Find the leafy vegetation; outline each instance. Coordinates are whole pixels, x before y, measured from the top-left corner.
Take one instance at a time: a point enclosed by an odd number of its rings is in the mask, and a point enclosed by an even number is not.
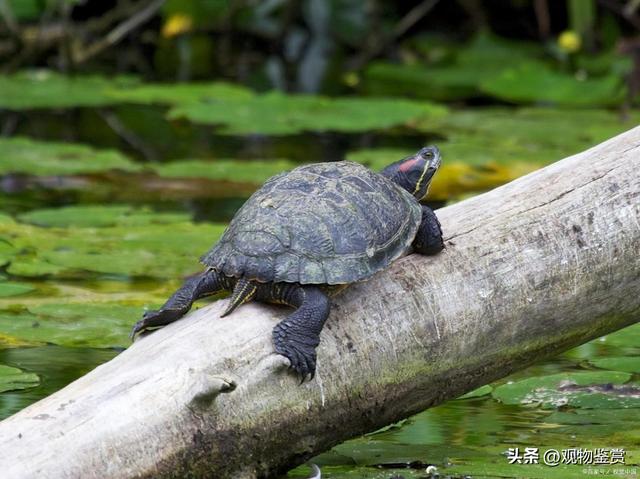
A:
[[[458,100],[483,95],[480,85],[484,82],[493,78],[506,68],[517,66],[525,59],[541,58],[542,50],[534,44],[508,41],[485,33],[476,36],[467,45],[454,47],[456,52],[433,64],[416,62],[406,64],[386,62],[373,62],[365,71],[362,89],[368,94],[402,96],[447,101]],[[436,49],[431,44],[424,48],[428,52]]]
[[[183,160],[161,164],[153,167],[153,171],[160,176],[175,178],[193,178],[223,181],[244,182],[254,184],[260,184],[272,176],[295,168],[299,164],[286,160],[279,159],[246,161],[227,159],[209,160]]]
[[[602,343],[610,347],[615,347],[622,348],[626,352],[633,352],[638,350],[640,343],[640,324],[636,324],[628,327],[623,330],[608,335],[602,338]]]
[[[581,78],[553,71],[544,63],[529,61],[520,64],[515,67],[502,70],[499,74],[487,79],[480,84],[480,91],[496,98],[518,104],[523,103],[545,103],[564,106],[580,106],[589,107],[618,105],[624,98],[625,93],[621,79],[616,76],[609,76],[601,78]]]
[[[459,399],[468,399],[480,397],[487,395],[491,393],[493,389],[491,385],[484,385],[463,395],[458,398]]]
[[[409,121],[411,130],[444,136],[437,143],[443,153],[444,163],[431,188],[431,199],[448,200],[476,191],[483,191],[502,184],[559,158],[580,151],[621,132],[640,119],[636,113],[624,122],[615,113],[599,110],[563,110],[544,108],[523,108],[516,110],[501,108],[486,108],[471,110],[454,110],[444,114]],[[258,185],[274,174],[294,168],[299,162],[282,159],[243,160],[239,159],[192,159],[142,164],[117,151],[90,148],[85,145],[42,142],[22,138],[0,139],[0,173],[19,173],[33,175],[83,175],[116,171],[139,174],[152,172],[164,178],[194,179],[193,190],[207,194],[201,185],[202,180]],[[359,162],[377,171],[391,162],[415,152],[414,148],[378,148],[347,151],[346,159]],[[87,221],[112,221],[104,209],[99,214],[82,208],[77,216],[70,208],[69,213],[78,217],[84,216]],[[333,112],[326,119],[326,127],[338,130],[342,127],[336,122]],[[38,218],[49,213],[37,212],[33,218],[24,215],[25,221],[43,224]],[[123,216],[122,221],[132,213],[116,209],[111,213]],[[361,114],[375,112],[366,108],[369,100],[363,99]],[[324,120],[312,118],[306,124],[319,126]],[[378,116],[388,121],[391,116],[382,108]],[[269,125],[269,129],[289,128],[293,123],[282,126]],[[211,193],[228,187],[217,185],[209,189]],[[294,129],[304,128],[305,122],[296,121]],[[299,115],[314,116],[308,110],[300,110]],[[50,213],[61,217],[66,214],[62,210]],[[5,247],[0,245],[0,261]],[[142,219],[137,214],[131,221]],[[403,115],[412,113],[403,109]],[[155,194],[165,194],[161,189]]]
[[[105,150],[97,150],[87,146],[54,142],[39,142],[24,138],[0,138],[0,175],[10,173],[19,173],[39,175],[69,175],[102,172],[110,170],[136,171],[142,169],[117,151]]]
[[[25,220],[45,225],[69,226],[65,228],[57,227],[41,227],[18,223],[0,223],[0,240],[12,245],[13,249],[8,257],[7,271],[12,275],[30,277],[56,276],[61,277],[79,277],[87,272],[138,277],[178,277],[198,271],[198,252],[203,253],[213,244],[224,229],[223,225],[194,224],[185,221],[185,215],[173,214],[154,214],[146,210],[107,207],[77,207],[58,210],[37,211],[24,215]]]
[[[82,227],[135,226],[140,226],[152,224],[163,224],[187,222],[191,219],[187,213],[162,213],[154,212],[148,208],[142,208],[136,209],[128,205],[118,205],[88,206],[83,205],[49,209],[33,210],[18,217],[22,222],[42,226],[65,227],[73,226]]]
[[[110,79],[97,75],[84,75],[76,77],[64,75],[48,70],[32,70],[20,72],[10,75],[0,75],[0,107],[13,110],[56,108],[93,107],[114,104],[114,98],[108,95],[107,90],[115,88],[129,88],[138,81],[130,77],[118,77],[114,79]]]
[[[125,89],[115,86],[108,91],[108,97],[118,101],[143,104],[181,105],[195,103],[204,103],[217,101],[236,100],[251,100],[255,95],[252,91],[244,87],[224,82],[213,82],[211,83],[173,84],[144,84]]]
[[[383,129],[399,126],[410,126],[419,121],[424,122],[435,117],[442,116],[446,111],[443,107],[428,103],[419,103],[408,100],[347,98],[328,98],[315,96],[285,95],[273,92],[248,99],[223,99],[207,102],[189,103],[175,107],[169,111],[169,118],[185,118],[196,123],[203,123],[223,126],[220,131],[227,134],[248,134],[281,135],[293,134],[306,131],[331,131],[356,132]]]
[[[0,329],[6,334],[14,338],[34,344],[42,344],[49,343],[71,347],[93,347],[97,348],[124,347],[129,344],[128,336],[133,319],[141,315],[143,309],[141,305],[133,306],[111,302],[103,304],[51,303],[30,307],[28,312],[14,313],[7,311],[0,311]]]
[[[24,294],[31,292],[36,289],[31,285],[22,283],[5,281],[0,281],[0,298],[5,297],[16,296]]]
[[[383,62],[372,63],[365,71],[363,90],[369,94],[401,96],[448,101],[485,96],[518,104],[545,104],[569,107],[590,107],[618,105],[624,98],[624,88],[621,73],[630,71],[631,65],[619,62],[614,54],[601,55],[598,68],[586,57],[582,62],[586,69],[576,72],[568,71],[560,65],[554,65],[539,46],[530,43],[509,41],[484,33],[478,35],[466,45],[458,49],[453,60],[432,65],[421,63],[406,64]]]
[[[7,391],[25,389],[37,386],[40,381],[37,375],[33,373],[28,373],[16,368],[1,364],[0,365],[0,393]]]
[[[640,373],[640,357],[634,356],[632,357],[625,356],[621,357],[615,357],[597,358],[590,361],[595,367],[605,369],[617,371],[622,371],[632,373]]]

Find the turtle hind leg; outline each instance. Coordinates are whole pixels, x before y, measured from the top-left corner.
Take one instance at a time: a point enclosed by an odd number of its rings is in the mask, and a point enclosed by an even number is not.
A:
[[[130,334],[130,338],[133,339],[135,335],[150,328],[166,325],[177,320],[189,311],[194,301],[205,296],[211,295],[228,288],[227,279],[221,274],[213,270],[207,270],[207,271],[187,279],[183,285],[173,294],[159,310],[148,311],[144,314],[143,319],[139,321],[134,325]]]
[[[444,249],[444,245],[441,227],[438,219],[433,210],[427,206],[422,205],[422,220],[412,245],[417,253],[428,255],[433,255],[438,253]]]
[[[302,382],[309,376],[314,377],[316,364],[316,348],[320,341],[320,333],[330,311],[330,301],[327,295],[318,287],[310,286],[301,286],[297,284],[279,284],[273,288],[270,300],[280,302],[297,308],[295,312],[275,326],[272,336],[276,352],[290,359],[291,367],[301,376]]]

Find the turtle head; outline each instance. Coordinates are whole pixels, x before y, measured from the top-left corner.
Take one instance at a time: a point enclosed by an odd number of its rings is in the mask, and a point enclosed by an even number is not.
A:
[[[381,172],[382,175],[390,179],[413,195],[416,199],[420,200],[426,196],[432,179],[441,163],[441,157],[439,149],[435,146],[427,146],[418,151],[415,155],[410,156],[396,162],[384,168]]]

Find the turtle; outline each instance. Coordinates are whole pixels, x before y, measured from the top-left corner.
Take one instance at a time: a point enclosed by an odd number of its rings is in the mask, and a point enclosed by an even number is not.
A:
[[[390,164],[377,173],[358,163],[342,161],[307,164],[269,178],[239,209],[217,243],[200,259],[206,270],[187,279],[159,310],[147,311],[133,327],[131,336],[175,321],[187,313],[197,299],[226,290],[232,293],[222,317],[229,315],[240,305],[251,300],[286,305],[297,309],[274,327],[272,334],[275,351],[288,359],[290,365],[303,379],[314,376],[321,330],[330,313],[330,296],[352,283],[366,279],[387,266],[411,248],[419,254],[434,255],[444,248],[441,226],[433,210],[419,201],[426,196],[432,179],[441,163],[441,155],[436,145],[422,148],[415,154]]]

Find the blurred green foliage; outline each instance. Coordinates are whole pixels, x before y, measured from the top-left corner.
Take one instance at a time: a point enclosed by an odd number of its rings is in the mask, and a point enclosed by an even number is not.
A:
[[[0,32],[0,56],[7,55],[7,70],[36,66],[59,65],[63,70],[136,74],[168,80],[226,78],[261,91],[275,89],[308,93],[365,93],[449,101],[488,96],[513,103],[548,103],[556,105],[609,106],[621,104],[631,83],[633,50],[622,45],[636,33],[628,27],[625,10],[595,4],[596,0],[568,0],[560,2],[500,2],[434,2],[432,6],[379,2],[357,2],[353,0],[272,0],[256,3],[227,0],[169,0],[162,4],[149,1],[130,2],[115,0],[101,6],[96,2],[37,0],[11,0],[5,23],[10,26],[15,16],[14,32]],[[95,78],[93,87],[85,81],[70,89],[65,85],[58,86],[60,107],[101,103],[97,95],[83,101],[85,88],[101,90],[100,78]],[[144,13],[146,6],[155,8],[138,29],[124,30],[124,36],[112,39],[109,35],[125,25],[126,19]],[[21,94],[0,83],[1,104],[19,107]],[[2,36],[22,39],[2,49]],[[64,24],[74,24],[64,35]],[[56,92],[56,84],[50,83],[51,92]],[[126,39],[124,50],[117,45]],[[24,78],[26,89],[32,79]]]

